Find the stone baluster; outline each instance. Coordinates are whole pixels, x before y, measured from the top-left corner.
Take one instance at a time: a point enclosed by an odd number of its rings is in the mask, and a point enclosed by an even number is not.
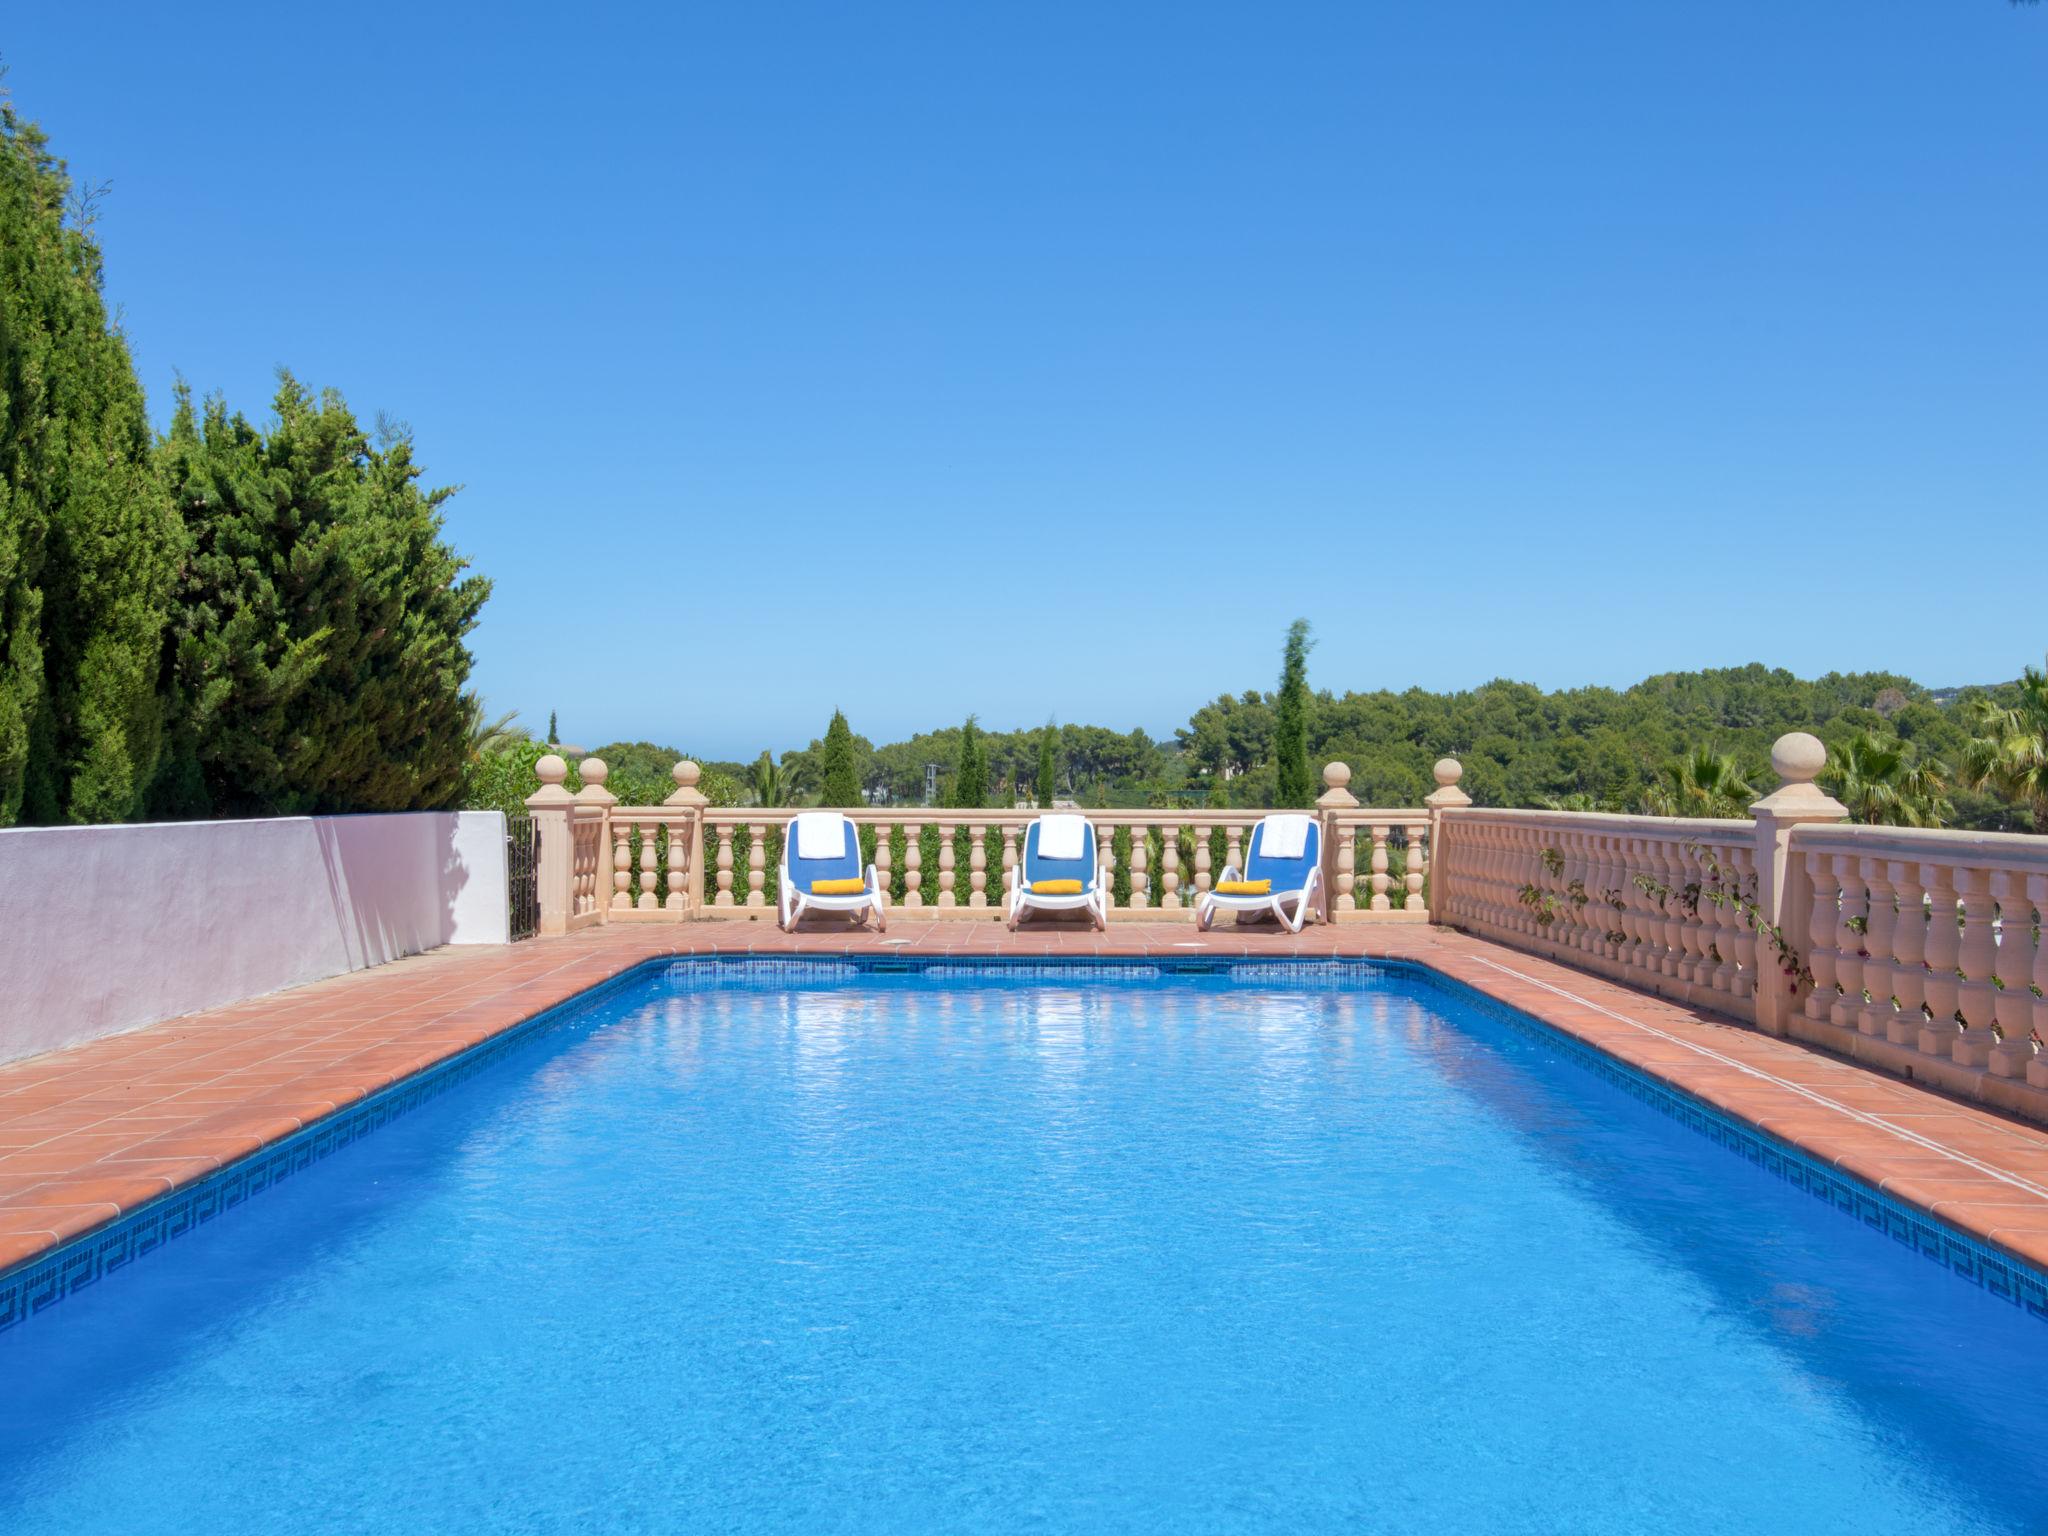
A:
[[[1919,1031],[1917,1046],[1922,1055],[1949,1057],[1957,1034],[1955,1018],[1959,1000],[1959,979],[1957,971],[1961,943],[1953,872],[1947,864],[1930,863],[1921,865],[1921,875],[1929,896],[1929,916],[1927,932],[1925,994],[1929,1017]]]
[[[1133,825],[1130,830],[1129,891],[1128,908],[1147,908],[1150,904],[1148,875],[1149,853],[1148,829],[1142,825]]]
[[[2048,931],[2043,931],[2035,950],[2032,974],[2032,1007],[2033,1033],[2044,1048],[2035,1053],[2024,1069],[2026,1081],[2033,1086],[2048,1087]],[[2048,929],[2048,874],[2028,876],[2027,897],[2039,916],[2044,927]]]
[[[1197,829],[1194,839],[1194,879],[1197,896],[1212,890],[1213,882],[1211,841],[1211,827],[1204,825]]]
[[[683,824],[671,821],[667,824],[666,843],[667,867],[664,910],[680,914],[687,909],[688,876],[691,872],[689,859],[690,835]]]
[[[1806,863],[1813,892],[1808,931],[1809,949],[1806,963],[1814,978],[1813,988],[1806,1000],[1804,1012],[1810,1020],[1825,1022],[1839,996],[1837,988],[1837,962],[1840,933],[1840,888],[1836,881],[1834,860],[1826,854],[1807,854]]]
[[[1162,840],[1159,906],[1163,909],[1179,909],[1182,904],[1179,895],[1179,849],[1180,827],[1169,824],[1162,829]]]
[[[1358,907],[1357,895],[1356,844],[1359,829],[1355,825],[1333,821],[1330,830],[1335,858],[1334,905],[1339,913],[1356,911]]]
[[[886,822],[876,824],[874,829],[876,837],[873,862],[876,873],[876,884],[885,905],[893,904],[893,826]]]
[[[1841,888],[1837,942],[1836,979],[1841,993],[1830,1006],[1829,1021],[1839,1027],[1856,1028],[1864,1005],[1863,986],[1865,935],[1860,931],[1868,921],[1868,897],[1862,874],[1862,861],[1852,856],[1838,855],[1833,860],[1834,877]]]
[[[1655,844],[1654,855],[1659,871],[1658,877],[1665,890],[1660,912],[1662,923],[1663,952],[1660,971],[1667,980],[1685,981],[1687,931],[1690,926],[1684,911],[1684,886],[1687,876],[1682,847],[1675,843],[1660,839]]]
[[[1987,1065],[1996,1076],[2022,1079],[2033,1056],[2032,1029],[2033,916],[2024,874],[2000,870],[1991,876],[1992,893],[1998,901],[2001,929],[1995,969],[2000,982],[1994,1007],[2000,1038],[1989,1054]]]
[[[653,820],[640,823],[639,885],[640,891],[636,905],[639,910],[653,911],[659,909],[660,903],[655,893],[658,873],[658,823]]]
[[[1861,1004],[1855,1023],[1862,1035],[1885,1038],[1895,1011],[1893,998],[1894,964],[1898,917],[1889,861],[1867,858],[1860,861],[1860,872],[1867,893],[1868,909],[1863,947],[1865,954],[1861,980],[1869,998]]]
[[[1428,873],[1428,851],[1426,845],[1426,823],[1412,823],[1407,830],[1406,851],[1404,911],[1420,912],[1425,910],[1424,884]]]
[[[1226,867],[1242,877],[1245,869],[1244,856],[1242,852],[1242,827],[1234,822],[1227,827],[1226,848]]]
[[[1724,893],[1722,911],[1732,936],[1733,954],[1738,969],[1729,989],[1736,997],[1753,998],[1764,987],[1789,989],[1791,981],[1780,973],[1775,952],[1767,956],[1760,953],[1759,939],[1752,925],[1748,893],[1752,888],[1755,854],[1754,847],[1739,844],[1731,849],[1732,862],[1729,888]]]
[[[905,826],[906,842],[904,870],[905,878],[904,908],[921,909],[924,904],[922,889],[922,825],[911,822]]]
[[[968,904],[970,908],[985,908],[987,904],[986,886],[987,876],[986,842],[987,830],[979,825],[970,825],[969,830],[969,895]]]
[[[1017,825],[1006,823],[1002,829],[1003,844],[1001,853],[1002,889],[1006,901],[1013,884],[1022,877],[1018,872],[1021,856],[1020,840],[1023,830]]]
[[[1370,865],[1371,911],[1378,912],[1391,911],[1391,901],[1388,894],[1391,884],[1387,825],[1375,823],[1368,828],[1371,841]]]
[[[1995,906],[1987,870],[1958,865],[1953,872],[1963,914],[1963,924],[1958,965],[1963,974],[1958,991],[1958,1007],[1965,1025],[1952,1044],[1951,1056],[1959,1065],[1985,1068],[1996,1040],[1993,1028],[1996,1015],[1998,953],[1994,926]]]
[[[1732,876],[1732,845],[1715,845],[1705,849],[1696,875],[1700,882],[1698,909],[1706,952],[1699,972],[1706,989],[1723,996],[1734,996],[1739,973],[1734,944],[1734,931],[1729,921],[1730,910],[1725,899],[1726,887]]]
[[[1929,928],[1921,866],[1916,863],[1895,861],[1887,864],[1886,879],[1893,891],[1896,910],[1890,941],[1891,959],[1890,992],[1896,1003],[1885,1022],[1886,1038],[1892,1043],[1917,1048],[1926,994],[1926,958]]]
[[[957,853],[955,847],[955,826],[941,819],[939,827],[939,862],[937,906],[942,909],[956,908],[957,902],[955,893]]]
[[[735,827],[730,821],[717,826],[716,882],[717,890],[714,906],[725,908],[734,907],[734,858],[733,839]]]
[[[631,821],[615,816],[611,822],[610,829],[612,841],[611,854],[612,882],[613,890],[609,900],[610,907],[616,911],[629,910],[634,905],[630,892],[633,868],[631,842],[633,827]]]
[[[748,827],[749,837],[745,871],[747,888],[746,904],[750,909],[765,906],[765,886],[767,855],[767,825],[763,823],[750,823]]]
[[[1673,977],[1687,989],[1702,985],[1708,975],[1704,936],[1705,926],[1696,907],[1689,911],[1687,903],[1703,889],[1697,856],[1688,845],[1668,842],[1665,846],[1666,861],[1671,870],[1667,914],[1674,920],[1667,934],[1673,951]]]
[[[1099,870],[1098,875],[1099,885],[1105,904],[1113,900],[1115,862],[1114,839],[1114,828],[1099,823],[1096,827],[1096,844]]]

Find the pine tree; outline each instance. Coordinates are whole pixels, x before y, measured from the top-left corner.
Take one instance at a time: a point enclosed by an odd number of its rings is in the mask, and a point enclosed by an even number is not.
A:
[[[337,393],[316,396],[283,373],[271,429],[262,433],[215,398],[198,414],[182,391],[172,428],[160,449],[162,471],[185,523],[191,552],[179,586],[171,670],[178,726],[173,764],[158,793],[165,810],[235,814],[418,809],[451,805],[461,796],[468,756],[463,686],[471,663],[463,642],[490,590],[442,540],[439,508],[452,491],[420,489],[408,437],[373,447]]]
[[[102,298],[102,257],[90,234],[92,196],[75,197],[64,165],[49,154],[42,133],[0,100],[0,823],[119,820],[138,812],[160,752],[159,653],[179,551],[179,527],[150,469],[150,436],[142,394],[123,337],[110,327]],[[67,197],[78,219],[65,226]]]
[[[1038,806],[1043,809],[1053,807],[1056,789],[1056,763],[1053,744],[1053,738],[1056,727],[1049,724],[1040,739],[1036,789]]]
[[[1312,803],[1315,782],[1310,772],[1307,739],[1307,712],[1309,700],[1306,672],[1306,656],[1311,647],[1309,622],[1299,618],[1290,625],[1283,653],[1283,666],[1275,708],[1274,749],[1276,768],[1275,804],[1281,807],[1307,807]]]
[[[985,806],[987,798],[987,761],[977,720],[971,714],[964,724],[954,778],[952,802],[954,809],[979,809]]]
[[[836,708],[823,741],[821,756],[821,806],[850,809],[859,806],[862,801],[853,736],[844,713]]]

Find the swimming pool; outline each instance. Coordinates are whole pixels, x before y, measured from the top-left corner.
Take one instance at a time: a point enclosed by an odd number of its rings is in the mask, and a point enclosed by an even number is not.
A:
[[[1511,1014],[1406,968],[1330,965],[927,966],[780,962],[658,968],[558,1012],[415,1108],[0,1337],[0,1528],[8,1532],[762,1530],[2002,1531],[2039,1529],[2048,1506],[2048,1323],[1673,1117],[1667,1097]]]

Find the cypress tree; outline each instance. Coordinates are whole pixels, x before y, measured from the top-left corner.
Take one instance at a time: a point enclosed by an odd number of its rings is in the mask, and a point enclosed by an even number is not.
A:
[[[179,549],[179,526],[150,470],[150,436],[142,396],[123,337],[110,327],[102,298],[102,258],[90,234],[90,197],[79,203],[80,227],[66,227],[64,213],[72,183],[39,130],[0,100],[0,822],[104,821],[137,813],[160,754],[159,655]]]
[[[821,805],[825,807],[848,808],[860,806],[862,800],[852,732],[843,712],[836,708],[823,741],[821,756]]]
[[[974,716],[970,715],[965,722],[955,771],[953,801],[954,808],[977,809],[984,807],[987,799],[987,762],[978,724]]]
[[[1282,807],[1306,807],[1312,803],[1315,787],[1308,760],[1307,731],[1308,690],[1306,676],[1306,656],[1311,646],[1309,622],[1299,618],[1290,625],[1283,652],[1283,666],[1275,708],[1274,749],[1276,768],[1275,805]]]
[[[549,719],[547,741],[548,745],[558,745],[560,740],[558,732],[556,712],[551,709]]]
[[[1056,764],[1053,743],[1054,728],[1050,723],[1041,735],[1037,771],[1037,803],[1040,808],[1044,809],[1053,807],[1056,788]]]
[[[277,422],[264,433],[214,399],[198,414],[184,391],[160,457],[192,549],[179,589],[171,669],[179,726],[174,762],[159,791],[167,811],[247,814],[437,808],[459,800],[468,760],[463,688],[471,662],[463,643],[490,588],[443,541],[440,508],[452,491],[420,489],[408,437],[373,446],[336,392],[315,396],[285,372],[275,402]]]

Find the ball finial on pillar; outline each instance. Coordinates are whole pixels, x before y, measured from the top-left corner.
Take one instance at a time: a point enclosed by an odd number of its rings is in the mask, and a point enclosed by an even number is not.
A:
[[[1808,732],[1792,732],[1778,738],[1772,746],[1771,761],[1773,769],[1785,784],[1811,784],[1826,766],[1827,752],[1825,744]]]

